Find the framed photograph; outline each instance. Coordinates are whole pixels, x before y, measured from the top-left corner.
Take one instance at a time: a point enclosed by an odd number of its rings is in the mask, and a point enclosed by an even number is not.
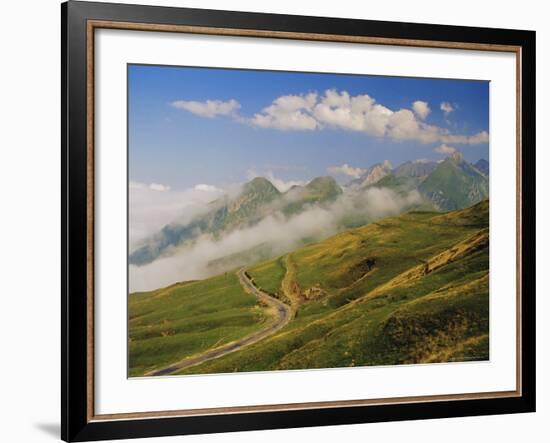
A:
[[[69,1],[62,6],[62,439],[76,441],[329,425],[535,411],[535,32],[524,31]]]

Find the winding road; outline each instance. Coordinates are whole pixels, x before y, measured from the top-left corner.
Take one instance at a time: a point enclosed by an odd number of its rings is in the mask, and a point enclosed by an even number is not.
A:
[[[269,295],[256,287],[246,273],[244,269],[240,269],[237,273],[241,284],[246,292],[254,294],[259,301],[274,309],[276,315],[276,319],[263,329],[255,332],[243,338],[206,351],[198,355],[188,357],[167,367],[149,372],[145,376],[158,376],[169,375],[182,369],[197,365],[207,361],[221,357],[242,349],[259,341],[277,332],[287,324],[292,317],[292,311],[290,307],[279,300]]]

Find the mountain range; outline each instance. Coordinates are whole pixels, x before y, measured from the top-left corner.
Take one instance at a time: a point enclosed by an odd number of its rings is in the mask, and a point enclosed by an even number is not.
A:
[[[366,170],[361,176],[342,187],[330,176],[316,177],[304,186],[294,186],[285,192],[280,192],[267,178],[257,177],[245,184],[237,195],[223,197],[210,203],[206,212],[185,223],[174,222],[165,226],[130,254],[128,263],[139,266],[150,263],[159,257],[170,253],[173,248],[192,244],[201,235],[206,234],[215,239],[234,230],[254,226],[270,215],[281,214],[289,219],[313,207],[327,208],[344,195],[348,196],[355,206],[366,203],[361,197],[371,189],[387,189],[403,196],[419,193],[420,199],[404,206],[403,211],[412,209],[446,211],[469,207],[487,198],[489,193],[489,163],[483,159],[473,165],[465,161],[461,153],[456,152],[441,162],[419,160],[405,162],[394,169],[389,161],[374,165]],[[355,217],[344,229],[373,221],[366,217]]]
[[[262,177],[257,177],[245,184],[239,194],[233,197],[226,196],[211,203],[210,208],[205,214],[195,217],[188,223],[183,224],[177,223],[168,224],[150,238],[140,247],[130,254],[129,263],[136,265],[143,265],[153,261],[171,247],[179,246],[191,241],[200,235],[206,233],[211,235],[215,238],[236,228],[241,228],[254,225],[266,217],[275,213],[280,212],[288,217],[298,214],[311,205],[321,205],[333,201],[344,192],[332,177],[316,177],[305,186],[294,186],[284,193],[280,192],[270,181]]]

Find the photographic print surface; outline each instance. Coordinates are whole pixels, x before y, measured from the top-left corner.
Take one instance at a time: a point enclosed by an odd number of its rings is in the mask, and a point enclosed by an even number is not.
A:
[[[475,361],[489,360],[489,82],[481,81],[143,65],[128,65],[128,373],[130,377]]]

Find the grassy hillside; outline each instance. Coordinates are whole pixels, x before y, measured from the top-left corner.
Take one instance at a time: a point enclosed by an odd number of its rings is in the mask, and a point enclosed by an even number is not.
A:
[[[261,263],[253,267],[249,268],[248,272],[254,279],[256,285],[272,295],[279,297],[281,293],[280,289],[281,283],[285,275],[285,268],[281,258],[276,259]]]
[[[248,269],[256,284],[291,305],[295,313],[292,321],[276,334],[240,351],[181,371],[181,373],[200,373],[353,366],[403,363],[483,360],[488,358],[488,308],[488,201],[484,201],[471,208],[445,214],[422,212],[413,212],[348,231]]]
[[[247,293],[243,290],[234,272],[203,280],[181,283],[156,291],[130,294],[128,306],[129,312],[129,376],[143,375],[151,370],[160,368],[183,358],[238,339],[262,328],[271,319],[271,313],[257,304],[255,296]]]

